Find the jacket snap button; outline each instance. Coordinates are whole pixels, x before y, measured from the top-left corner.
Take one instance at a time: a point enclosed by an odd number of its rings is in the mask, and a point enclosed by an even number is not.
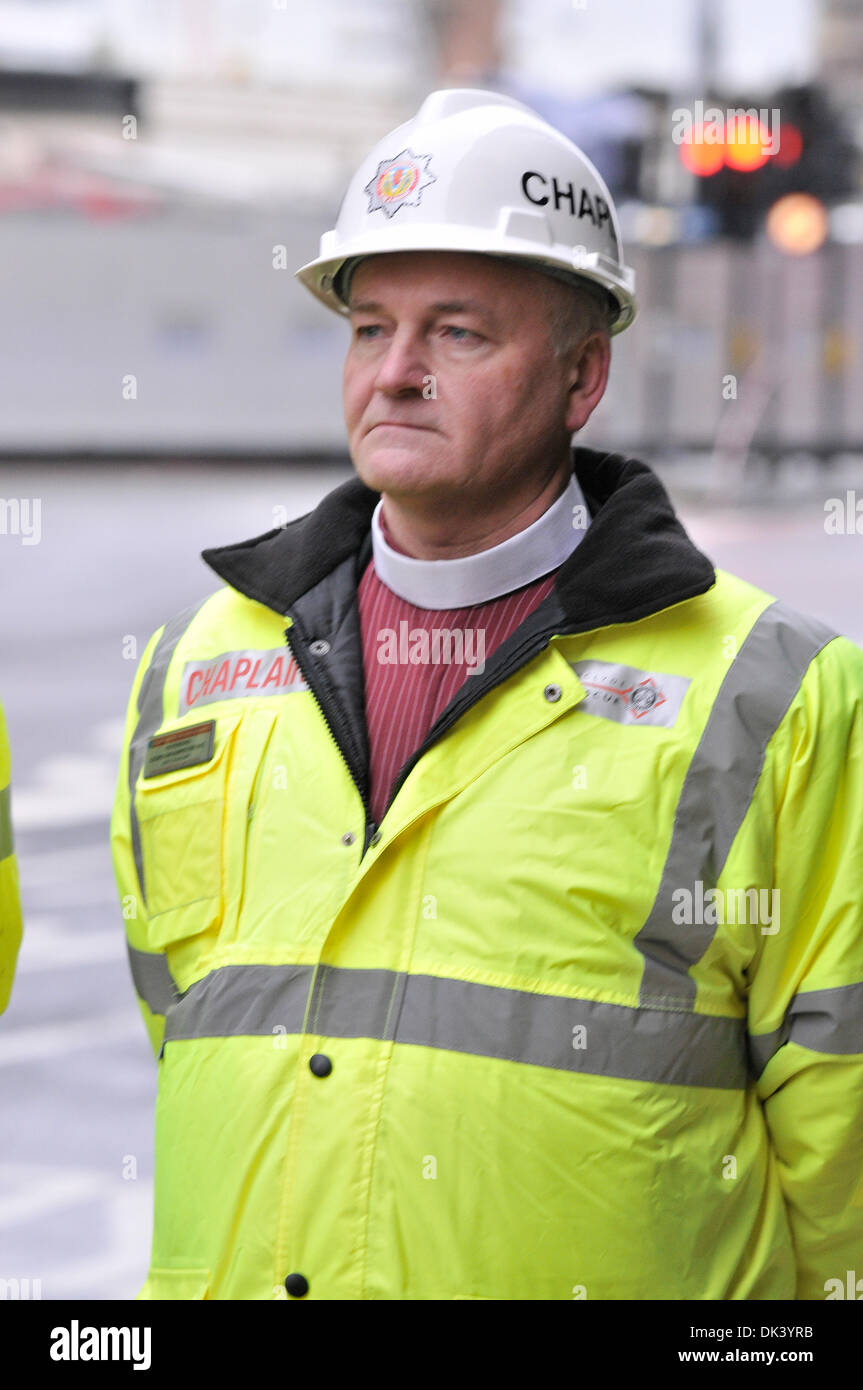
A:
[[[341,838],[341,842],[346,845],[352,845],[356,838],[354,833],[349,831],[344,834]]]
[[[547,701],[551,702],[555,702],[561,698],[562,692],[562,688],[556,684],[548,684],[544,690],[544,695]]]
[[[309,1284],[305,1277],[299,1272],[295,1272],[288,1275],[285,1279],[285,1287],[289,1295],[293,1297],[302,1297],[309,1291]]]
[[[372,836],[370,840],[370,845],[376,845],[381,841],[382,836],[380,831],[376,831]]]
[[[313,1054],[309,1061],[309,1067],[313,1074],[318,1077],[324,1077],[330,1074],[332,1070],[332,1063],[329,1057],[324,1054]]]
[[[322,639],[313,640],[309,645],[309,649],[312,654],[317,655],[326,655],[330,650],[330,643]]]

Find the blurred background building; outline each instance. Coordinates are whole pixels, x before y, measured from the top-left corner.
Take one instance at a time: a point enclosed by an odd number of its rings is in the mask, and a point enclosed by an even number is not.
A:
[[[315,254],[320,233],[333,224],[345,183],[366,150],[438,85],[479,85],[518,95],[575,140],[597,164],[619,204],[627,252],[638,273],[641,325],[616,341],[612,387],[584,437],[654,456],[707,451],[777,460],[790,450],[827,459],[863,444],[863,393],[854,389],[863,329],[863,206],[859,152],[863,139],[863,9],[851,0],[660,0],[648,8],[634,0],[366,0],[321,0],[312,8],[296,0],[6,0],[0,4],[0,351],[0,452],[15,453],[345,456],[337,387],[346,330],[294,284],[292,270]],[[784,132],[775,154],[758,154],[758,130],[744,123],[722,150],[698,138],[677,143],[675,113],[698,110],[757,110]]]

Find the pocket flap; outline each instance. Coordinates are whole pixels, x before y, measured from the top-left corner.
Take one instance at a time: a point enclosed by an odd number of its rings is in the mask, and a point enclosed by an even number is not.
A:
[[[148,944],[154,949],[202,932],[216,923],[221,915],[223,826],[230,748],[239,720],[239,718],[216,720],[213,757],[204,762],[139,780],[134,800],[140,836],[145,902],[148,921]]]
[[[208,1296],[210,1275],[208,1269],[192,1268],[173,1268],[155,1267],[150,1269],[145,1283],[137,1296],[137,1300],[144,1301],[173,1300],[205,1300]]]

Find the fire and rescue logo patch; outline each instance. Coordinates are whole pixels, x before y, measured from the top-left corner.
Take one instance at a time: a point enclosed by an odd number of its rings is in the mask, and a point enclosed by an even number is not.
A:
[[[419,206],[423,190],[437,180],[427,167],[432,155],[416,155],[409,149],[405,149],[392,159],[381,161],[374,176],[365,187],[364,191],[369,195],[368,213],[381,209],[389,219],[403,206]]]
[[[676,721],[686,691],[691,683],[689,678],[643,671],[623,665],[591,660],[581,660],[571,664],[586,692],[586,697],[577,707],[580,711],[625,724],[642,724],[671,728]]]

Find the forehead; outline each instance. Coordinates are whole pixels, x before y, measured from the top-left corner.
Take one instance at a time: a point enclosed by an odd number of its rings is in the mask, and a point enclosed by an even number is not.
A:
[[[531,269],[510,264],[477,254],[440,252],[399,252],[367,257],[356,268],[350,282],[349,303],[351,308],[364,301],[373,300],[378,303],[462,300],[489,308],[500,307],[513,300],[527,301],[535,291],[534,278],[540,278]]]

